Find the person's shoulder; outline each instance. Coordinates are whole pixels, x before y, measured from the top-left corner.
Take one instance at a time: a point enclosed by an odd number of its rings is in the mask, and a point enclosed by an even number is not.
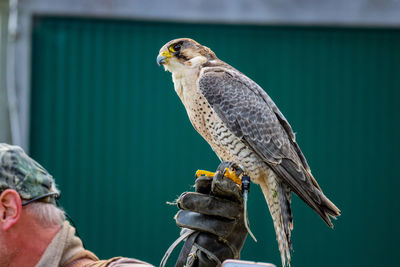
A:
[[[155,266],[148,263],[135,259],[131,258],[116,257],[108,260],[102,260],[90,263],[91,264],[86,265],[86,267],[148,267]]]

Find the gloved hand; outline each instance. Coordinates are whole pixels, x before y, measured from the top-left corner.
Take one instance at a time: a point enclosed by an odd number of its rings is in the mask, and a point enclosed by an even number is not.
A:
[[[176,266],[194,266],[199,267],[208,266],[218,266],[226,259],[238,259],[247,235],[247,230],[244,223],[242,193],[237,184],[226,178],[224,178],[225,168],[230,168],[235,170],[238,175],[242,173],[242,170],[234,164],[229,162],[224,162],[219,165],[214,178],[202,176],[196,179],[195,186],[195,192],[185,192],[178,198],[177,203],[180,210],[175,217],[177,225],[183,228],[181,235],[189,229],[196,230],[196,232],[190,235],[187,239],[179,257]]]

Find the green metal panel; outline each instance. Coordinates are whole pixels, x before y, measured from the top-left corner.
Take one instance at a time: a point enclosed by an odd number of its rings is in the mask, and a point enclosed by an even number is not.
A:
[[[62,191],[62,204],[74,219],[87,247],[103,258],[121,255],[140,258],[156,265],[169,245],[180,233],[172,220],[177,208],[165,204],[192,187],[194,171],[200,168],[212,170],[218,166],[218,160],[209,147],[191,126],[184,109],[174,91],[170,75],[158,68],[155,61],[159,48],[173,37],[191,37],[213,49],[219,57],[251,77],[266,89],[288,119],[297,133],[297,139],[309,161],[314,174],[326,194],[343,212],[332,231],[298,198],[294,197],[293,266],[385,266],[396,265],[397,242],[400,237],[398,225],[400,204],[396,191],[400,186],[398,171],[400,74],[400,30],[252,26],[187,24],[42,17],[35,20],[33,31],[32,84],[30,149],[32,155],[55,176]],[[245,259],[280,263],[272,222],[260,189],[254,185],[250,197],[249,215],[252,228],[259,241],[247,240],[241,257]]]
[[[11,140],[9,107],[8,105],[7,86],[6,82],[7,70],[7,52],[8,30],[8,21],[9,5],[8,1],[0,0],[0,142],[10,142]]]

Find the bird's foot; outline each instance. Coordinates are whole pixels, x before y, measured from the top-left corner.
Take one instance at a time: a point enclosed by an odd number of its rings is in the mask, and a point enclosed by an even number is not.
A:
[[[219,172],[223,173],[224,177],[225,177],[231,180],[235,183],[241,186],[242,182],[241,178],[243,174],[243,170],[234,163],[232,162],[224,162],[222,163],[221,163],[217,170],[217,172]],[[195,179],[201,176],[205,176],[213,178],[215,174],[217,173],[204,170],[197,170],[195,175]]]
[[[224,176],[240,186],[242,183],[242,181],[239,175],[237,175],[236,171],[234,169],[226,168],[225,167],[225,171]]]

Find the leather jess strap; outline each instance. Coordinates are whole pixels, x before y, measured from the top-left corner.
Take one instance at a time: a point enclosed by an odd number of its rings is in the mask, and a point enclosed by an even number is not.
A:
[[[188,237],[183,247],[182,248],[175,267],[184,267],[184,266],[188,259],[189,254],[192,250],[192,248],[196,239],[200,232],[196,231]],[[194,261],[193,257],[195,257],[195,255],[191,255],[191,257],[190,261]]]

